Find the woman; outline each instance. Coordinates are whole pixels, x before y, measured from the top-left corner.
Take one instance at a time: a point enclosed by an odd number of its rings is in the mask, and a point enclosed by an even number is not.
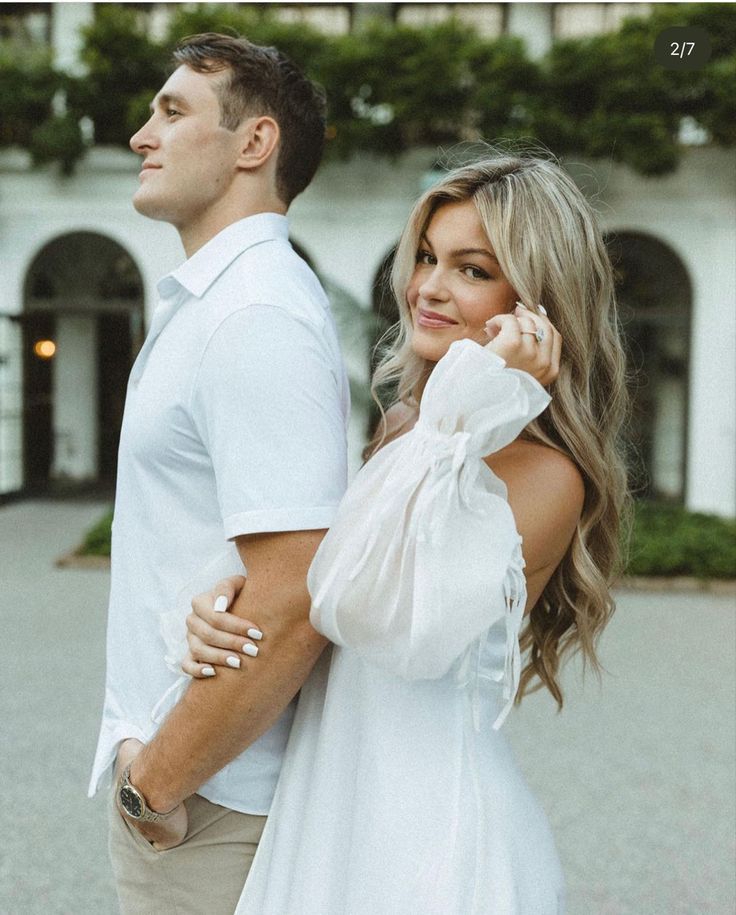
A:
[[[338,646],[324,655],[303,690],[277,794],[238,912],[265,915],[553,915],[563,911],[563,882],[547,821],[525,784],[498,729],[512,703],[542,685],[562,704],[558,675],[561,659],[576,648],[596,667],[595,641],[614,609],[608,587],[616,568],[620,517],[627,495],[618,437],[625,405],[623,356],[617,333],[611,268],[592,210],[569,177],[551,161],[525,156],[492,155],[449,173],[417,202],[397,250],[391,282],[401,311],[398,333],[375,375],[374,388],[393,380],[398,394],[369,448],[370,458],[350,488],[310,570],[311,623]],[[185,672],[200,677],[205,666],[225,664],[253,623],[211,612],[216,594],[235,595],[243,579],[232,579],[194,602]],[[529,651],[521,671],[520,651]],[[522,612],[529,616],[520,636]]]

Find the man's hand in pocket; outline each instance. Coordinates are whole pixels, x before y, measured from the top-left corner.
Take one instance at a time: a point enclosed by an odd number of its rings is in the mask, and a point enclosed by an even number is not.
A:
[[[116,794],[116,806],[122,817],[147,840],[157,852],[172,848],[182,843],[187,834],[188,824],[188,818],[185,803],[180,803],[169,816],[159,822],[142,822],[131,817],[122,809],[119,799],[119,794]],[[115,782],[119,790],[119,784],[122,773],[143,748],[143,744],[136,739],[128,739],[121,743],[118,752],[114,775]]]

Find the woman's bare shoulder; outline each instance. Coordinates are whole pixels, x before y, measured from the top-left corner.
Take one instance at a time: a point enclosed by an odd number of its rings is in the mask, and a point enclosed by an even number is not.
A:
[[[585,487],[582,474],[571,458],[548,446],[523,440],[518,440],[485,460],[488,466],[507,486],[508,500],[514,514],[518,529],[525,543],[524,554],[530,571],[556,566],[569,546],[582,513],[585,496]]]
[[[563,493],[567,499],[571,497],[581,508],[584,495],[584,484],[582,474],[572,459],[556,449],[541,443],[519,439],[496,454],[488,457],[486,462],[494,472],[508,483],[522,479],[526,486],[541,487],[545,490],[554,490]]]

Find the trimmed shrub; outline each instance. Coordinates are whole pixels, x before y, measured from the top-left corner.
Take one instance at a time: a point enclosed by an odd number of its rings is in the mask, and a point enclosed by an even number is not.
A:
[[[692,576],[698,578],[736,578],[736,521],[700,513],[691,513],[679,506],[641,501],[636,506],[627,574],[646,576]]]

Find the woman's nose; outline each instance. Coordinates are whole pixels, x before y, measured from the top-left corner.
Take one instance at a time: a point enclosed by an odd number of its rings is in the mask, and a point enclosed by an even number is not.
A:
[[[446,291],[444,274],[439,265],[435,265],[424,273],[418,291],[422,298],[437,300],[446,298]]]

